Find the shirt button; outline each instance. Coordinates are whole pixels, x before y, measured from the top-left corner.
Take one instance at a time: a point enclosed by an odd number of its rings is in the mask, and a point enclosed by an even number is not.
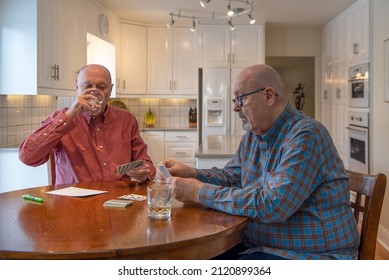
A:
[[[61,122],[64,120],[62,119],[58,120]]]
[[[102,145],[99,146],[101,150],[103,147]]]
[[[97,127],[97,131],[100,131],[99,127],[98,129]]]
[[[45,136],[47,136],[47,133],[42,134]]]
[[[104,161],[103,166],[106,166],[106,163]]]
[[[68,124],[65,122],[62,124],[65,126]]]

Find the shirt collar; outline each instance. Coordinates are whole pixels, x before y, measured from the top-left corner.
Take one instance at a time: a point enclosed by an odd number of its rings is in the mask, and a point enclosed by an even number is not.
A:
[[[292,119],[295,111],[295,109],[288,103],[284,110],[271,127],[266,133],[262,135],[263,140],[267,143],[269,147],[273,146],[279,134],[283,132],[283,128],[285,124],[286,123]]]
[[[105,111],[103,114],[96,117],[94,117],[86,112],[83,112],[82,115],[88,124],[90,124],[93,119],[102,119],[102,121],[105,125],[107,118],[108,112],[110,109],[108,104]]]

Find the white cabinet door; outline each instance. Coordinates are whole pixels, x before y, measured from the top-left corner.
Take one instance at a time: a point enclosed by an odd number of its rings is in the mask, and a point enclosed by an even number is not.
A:
[[[198,68],[197,57],[198,59],[197,50],[197,33],[190,31],[190,29],[186,27],[178,27],[172,29],[173,35],[172,37],[173,41],[173,62],[172,60],[173,68],[173,77],[172,75],[173,83],[173,95],[192,95],[197,96],[198,92]]]
[[[123,94],[146,94],[146,88],[147,84],[146,79],[147,74],[146,69],[147,63],[146,59],[147,39],[146,27],[142,26],[126,24],[122,24],[121,53],[121,78],[119,92]]]
[[[159,162],[163,161],[165,158],[164,131],[142,131],[141,135],[148,148],[148,154],[156,167],[157,167]]]
[[[224,26],[216,25],[204,25],[198,27],[199,37],[199,61],[200,67],[230,67],[230,33],[229,29]]]
[[[147,32],[147,88],[148,94],[154,95],[157,94],[172,94],[172,46],[172,34],[171,29],[159,27],[148,27]]]
[[[224,67],[240,68],[259,63],[264,63],[265,59],[264,25],[260,24],[254,25],[237,25],[235,31],[230,31],[228,26],[208,25],[200,26],[199,31],[199,61],[200,67]]]
[[[75,91],[75,81],[78,75],[79,69],[87,63],[87,37],[85,17],[86,0],[66,0],[66,23],[64,28],[66,32],[65,48],[65,57],[64,68],[65,82],[64,86],[66,90]]]
[[[75,87],[74,82],[77,77],[79,68],[86,64],[86,31],[84,19],[85,7],[85,0],[61,0],[57,1],[45,0],[38,0],[38,86],[42,94],[48,94],[61,95],[61,90],[66,95],[72,95]],[[46,90],[48,89],[56,89],[57,91]]]
[[[255,64],[265,63],[265,50],[264,25],[238,25],[235,30],[231,32],[231,46],[230,57],[231,67],[235,68],[246,67]]]
[[[65,19],[66,15],[65,10],[65,1],[40,0],[38,3],[38,14],[37,18],[38,22],[38,87],[43,88],[64,88],[65,82],[64,72],[65,54],[65,34],[64,30],[65,26]]]
[[[190,95],[197,96],[198,92],[197,54],[196,33],[191,32],[189,28],[179,27],[172,28],[158,27],[147,27],[147,93],[150,95]]]

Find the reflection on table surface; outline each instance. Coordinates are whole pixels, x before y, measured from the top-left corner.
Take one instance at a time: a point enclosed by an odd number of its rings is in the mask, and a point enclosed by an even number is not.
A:
[[[112,208],[104,207],[103,203],[107,200],[131,193],[146,195],[146,184],[132,182],[119,181],[113,182],[82,183],[74,185],[48,186],[21,190],[0,194],[0,259],[206,259],[211,258],[229,249],[241,241],[244,227],[248,218],[230,215],[206,208],[198,204],[183,203],[173,200],[172,215],[169,220],[152,220],[147,218],[147,200],[137,201],[127,208]],[[46,192],[70,186],[107,191],[106,193],[87,197],[72,197],[49,194]],[[21,199],[24,194],[45,198],[45,203],[37,203]]]

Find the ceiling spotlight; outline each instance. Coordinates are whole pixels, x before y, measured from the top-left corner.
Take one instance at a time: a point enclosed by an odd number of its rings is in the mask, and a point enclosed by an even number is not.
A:
[[[232,31],[236,28],[232,23],[232,19],[231,18],[228,22],[230,31]]]
[[[167,23],[167,27],[169,28],[173,25],[174,25],[175,22],[173,18],[173,15],[171,15],[171,20]]]
[[[234,15],[234,12],[232,8],[231,7],[231,2],[229,2],[229,4],[227,6],[228,12],[227,10],[227,15],[231,17],[232,16]]]
[[[205,6],[212,0],[201,0],[200,3],[200,4],[203,8],[207,7]]]
[[[249,22],[250,24],[254,24],[256,21],[256,20],[252,18],[251,11],[249,15],[248,13]]]
[[[190,30],[193,32],[197,31],[196,30],[196,24],[193,16],[193,19],[192,26]]]

